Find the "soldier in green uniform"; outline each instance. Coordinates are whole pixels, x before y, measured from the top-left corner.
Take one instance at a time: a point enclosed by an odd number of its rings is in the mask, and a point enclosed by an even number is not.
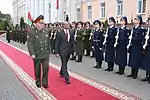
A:
[[[10,28],[8,26],[7,28],[6,32],[7,30],[6,35],[6,39],[8,42],[9,44],[10,42]]]
[[[90,39],[89,41],[90,37],[91,30],[90,27],[90,22],[86,22],[85,24],[84,37],[84,41],[83,39],[84,45],[84,52],[86,49],[86,55],[84,56],[90,56]]]
[[[27,41],[28,48],[30,55],[34,62],[34,68],[35,72],[36,84],[37,87],[41,87],[41,84],[44,88],[48,88],[48,80],[49,64],[49,60],[50,48],[49,37],[49,33],[48,29],[44,27],[44,23],[43,21],[44,17],[45,16],[41,15],[40,16],[39,15],[35,21],[34,20],[34,24],[35,28],[34,26],[30,31],[29,29]],[[42,83],[41,80],[41,63],[42,65],[42,70],[43,74],[42,79]]]
[[[74,37],[75,37],[75,47],[76,55],[78,56],[78,60],[75,61],[78,62],[82,62],[82,58],[84,53],[83,48],[84,50],[83,40],[84,36],[83,32],[85,31],[81,28],[83,28],[83,23],[82,22],[78,22],[77,25],[77,30]]]

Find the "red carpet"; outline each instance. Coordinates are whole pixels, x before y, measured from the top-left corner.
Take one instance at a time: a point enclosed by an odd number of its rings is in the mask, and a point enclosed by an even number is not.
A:
[[[120,100],[106,93],[88,85],[71,77],[71,83],[70,85],[66,85],[64,79],[62,78],[58,75],[58,71],[52,68],[50,68],[49,77],[49,88],[46,90],[49,92],[59,100]],[[9,57],[17,64],[26,72],[32,77],[34,78],[34,72],[32,60],[27,54],[20,52],[22,51],[17,50],[14,48],[0,41],[0,49]]]

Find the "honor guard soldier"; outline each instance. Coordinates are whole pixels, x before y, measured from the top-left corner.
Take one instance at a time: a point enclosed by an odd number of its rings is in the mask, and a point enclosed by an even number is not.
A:
[[[127,50],[128,40],[129,42],[128,38],[130,34],[130,30],[126,27],[127,23],[127,17],[125,16],[121,18],[120,21],[121,27],[118,28],[117,32],[116,41],[114,45],[116,51],[115,64],[119,66],[119,71],[115,73],[121,75],[122,75],[124,74],[125,66],[127,66]]]
[[[6,39],[9,44],[10,42],[10,28],[7,26],[6,32],[7,30],[6,35]]]
[[[77,23],[77,28],[74,38],[75,36],[75,47],[76,51],[75,49],[76,53],[76,54],[78,58],[79,59],[75,61],[77,62],[82,62],[82,58],[84,53],[83,52],[84,47],[83,44],[83,40],[84,36],[83,32],[84,32],[82,28],[83,28],[83,23],[81,21]]]
[[[115,21],[114,17],[110,17],[109,20],[109,27],[105,35],[105,39],[103,44],[104,46],[106,41],[106,49],[105,60],[108,64],[108,68],[104,70],[109,72],[112,71],[113,71],[115,58],[115,48],[114,50],[115,37],[117,33],[117,29],[115,25],[116,21]]]
[[[141,65],[142,69],[146,70],[146,76],[143,80],[142,78],[141,81],[148,81],[149,85],[150,83],[150,18],[148,18],[147,22],[147,26],[148,26],[146,30],[146,32],[145,41],[143,46],[144,52],[144,54],[142,62],[142,67]]]
[[[129,37],[129,43],[127,47],[129,50],[129,62],[128,66],[131,67],[131,74],[126,77],[133,77],[131,78],[136,79],[138,74],[138,71],[141,66],[143,54],[143,44],[145,37],[145,30],[141,27],[142,21],[142,17],[141,15],[137,15],[134,19],[134,25],[135,25],[131,32],[131,35]]]
[[[22,43],[25,44],[27,40],[27,32],[26,28],[23,28],[22,31]]]
[[[102,62],[104,58],[103,55],[103,50],[102,52],[104,37],[104,32],[101,28],[101,22],[99,20],[95,20],[93,23],[95,28],[93,40],[94,49],[95,53],[95,59],[97,64],[95,64],[97,65],[93,67],[95,68],[101,68]]]
[[[51,41],[52,49],[52,53],[55,54],[55,44],[56,38],[57,28],[58,24],[56,22],[55,24],[54,22],[53,27],[51,35],[52,35]]]
[[[74,40],[71,47],[72,51],[71,49],[71,56],[72,56],[70,60],[75,60],[75,53],[74,55],[75,51],[75,40]],[[71,27],[71,31],[74,37],[76,30],[76,22],[74,22],[76,21],[72,22]]]
[[[83,39],[84,45],[84,52],[86,49],[86,55],[84,56],[90,56],[90,39],[89,41],[91,31],[90,26],[90,22],[86,22],[85,24],[84,35],[84,41]]]
[[[28,34],[28,41],[27,41],[29,53],[34,62],[34,69],[36,81],[36,85],[37,87],[41,87],[41,85],[43,85],[44,88],[48,88],[48,79],[49,65],[49,61],[50,47],[49,38],[49,34],[48,30],[44,27],[44,23],[43,21],[44,17],[45,16],[41,15],[40,16],[39,15],[35,21],[34,20],[34,25],[35,27],[30,30]],[[43,74],[42,79],[42,84],[41,83],[41,63],[42,64],[43,72],[42,70]]]
[[[92,53],[90,57],[93,58],[95,57],[95,53],[93,43],[93,34],[95,30],[94,26],[92,25],[89,27],[91,28],[90,39],[89,37],[90,43],[90,49],[91,53]]]

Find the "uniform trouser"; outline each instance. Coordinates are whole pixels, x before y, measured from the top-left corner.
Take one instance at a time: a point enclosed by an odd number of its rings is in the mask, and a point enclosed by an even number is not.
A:
[[[33,59],[34,63],[34,70],[36,81],[36,85],[41,85],[41,63],[42,65],[42,70],[43,68],[42,73],[43,71],[42,80],[42,84],[44,85],[48,85],[48,79],[49,65],[49,58],[45,58],[47,59]]]
[[[133,77],[137,77],[139,68],[131,68],[131,74]]]
[[[108,68],[109,70],[113,70],[114,66],[114,63],[112,63],[108,62]]]
[[[124,73],[125,67],[126,66],[119,66],[119,71],[120,73]]]
[[[146,70],[146,77],[150,77],[150,70]]]
[[[65,79],[67,81],[70,79],[69,74],[67,69],[67,65],[69,58],[70,55],[69,54],[67,55],[60,55],[62,66],[61,65],[60,75],[62,75]]]

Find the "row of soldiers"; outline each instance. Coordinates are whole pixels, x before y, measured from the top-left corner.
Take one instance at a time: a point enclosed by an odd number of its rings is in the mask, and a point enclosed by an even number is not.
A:
[[[72,22],[71,27],[71,31],[73,31],[74,35],[74,45],[72,45],[72,55],[70,60],[76,60],[76,62],[82,62],[82,58],[85,53],[86,56],[90,56],[90,51],[94,55],[96,62],[96,66],[93,67],[96,68],[101,68],[103,60],[104,61],[106,62],[108,67],[108,68],[104,70],[110,72],[114,70],[114,64],[118,65],[119,67],[118,72],[117,70],[116,74],[123,75],[125,71],[125,67],[127,66],[131,67],[131,73],[126,77],[131,77],[135,80],[137,78],[139,69],[143,69],[146,70],[146,77],[141,81],[148,81],[149,84],[150,82],[150,44],[149,46],[150,42],[149,35],[150,37],[149,31],[150,19],[147,20],[147,27],[145,28],[142,27],[143,20],[141,15],[137,15],[134,19],[133,24],[133,28],[131,29],[130,30],[127,26],[128,23],[126,15],[120,19],[120,27],[116,27],[116,22],[114,18],[115,17],[110,17],[109,20],[109,26],[106,30],[104,27],[104,24],[98,20],[93,21],[94,28],[93,26],[91,29],[89,21],[84,24],[81,22]],[[61,31],[61,23],[59,24],[54,24],[49,28],[50,30],[50,36],[52,48],[53,53],[55,53],[55,48],[54,50],[56,37],[57,31]],[[129,59],[127,59],[128,57],[128,52],[129,54]],[[77,61],[76,59],[77,56]]]
[[[72,45],[71,56],[70,60],[74,60],[77,62],[82,62],[83,55],[85,54],[85,56],[90,56],[90,52],[92,57],[94,57],[96,62],[96,66],[93,67],[96,68],[101,68],[102,66],[102,62],[104,61],[108,64],[108,68],[104,70],[110,72],[114,70],[114,64],[118,65],[119,67],[118,72],[116,72],[116,74],[123,75],[125,71],[125,67],[127,66],[131,67],[131,74],[127,76],[129,77],[133,77],[131,78],[136,79],[138,75],[138,69],[142,69],[146,70],[146,77],[141,81],[148,81],[149,84],[150,82],[150,44],[149,46],[150,42],[149,35],[150,37],[149,31],[150,19],[147,20],[147,27],[145,28],[142,27],[142,23],[143,23],[141,15],[137,15],[134,19],[133,24],[134,24],[132,29],[127,28],[128,20],[127,22],[127,17],[125,16],[120,19],[120,27],[116,27],[116,22],[114,18],[115,17],[110,17],[108,22],[109,26],[106,30],[104,27],[104,23],[103,23],[98,20],[94,20],[92,28],[90,23],[88,22],[84,23],[80,21],[76,23],[77,22],[72,22],[70,26],[70,30],[74,33],[74,44]],[[62,30],[62,24],[64,23],[55,23],[53,24],[47,24],[46,26],[49,30],[49,35],[51,46],[51,50],[55,55],[55,42],[57,38],[56,36],[58,31]],[[14,35],[14,41],[18,40],[17,35]],[[14,33],[20,34],[22,32],[18,31],[14,31]],[[128,53],[129,55],[129,59],[127,59],[128,57]]]
[[[15,27],[17,28],[13,27],[12,29],[9,27],[7,27],[6,38],[6,39],[8,42],[9,44],[11,39],[12,40],[16,42],[18,42],[24,44],[26,43],[27,39],[27,34],[28,28],[27,27],[25,28]]]

